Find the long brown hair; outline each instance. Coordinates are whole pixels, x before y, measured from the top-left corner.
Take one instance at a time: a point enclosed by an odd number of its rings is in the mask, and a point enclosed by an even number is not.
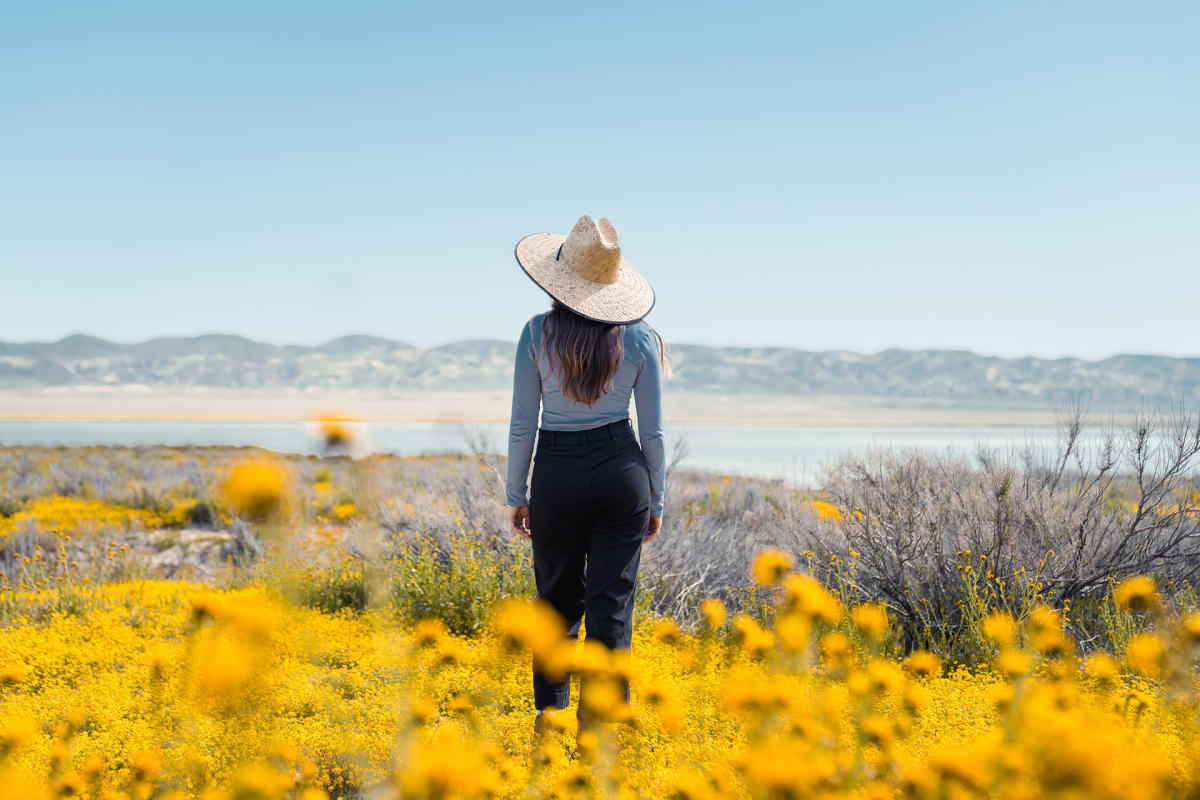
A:
[[[543,339],[552,370],[556,369],[560,373],[562,393],[571,400],[591,406],[611,388],[623,356],[624,325],[600,322],[581,316],[554,299],[551,310],[543,319]],[[664,342],[654,330],[658,343],[660,361],[669,375]]]

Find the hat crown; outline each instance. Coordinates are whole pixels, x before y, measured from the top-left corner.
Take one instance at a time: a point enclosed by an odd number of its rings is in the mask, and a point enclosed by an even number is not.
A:
[[[607,218],[594,219],[587,215],[582,215],[562,245],[561,255],[570,270],[580,277],[596,283],[615,284],[620,276],[621,254],[617,232]]]

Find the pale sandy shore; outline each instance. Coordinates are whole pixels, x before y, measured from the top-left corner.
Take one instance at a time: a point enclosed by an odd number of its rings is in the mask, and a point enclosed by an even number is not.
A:
[[[506,391],[377,394],[293,392],[289,393],[210,390],[165,393],[132,387],[83,389],[69,388],[28,391],[0,391],[0,419],[192,420],[301,421],[331,412],[371,421],[507,422],[511,397]],[[972,427],[1012,426],[1031,427],[1055,425],[1063,413],[1057,409],[964,407],[910,399],[887,400],[857,397],[796,397],[784,395],[719,395],[668,392],[663,399],[667,421],[676,424],[719,424],[924,427],[929,426]]]

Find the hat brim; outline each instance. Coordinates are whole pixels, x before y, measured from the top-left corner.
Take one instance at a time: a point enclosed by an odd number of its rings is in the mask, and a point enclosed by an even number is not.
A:
[[[520,239],[515,248],[516,260],[526,274],[550,296],[580,315],[593,320],[613,324],[628,324],[642,319],[653,307],[655,300],[654,290],[643,276],[625,260],[621,260],[617,281],[611,284],[597,283],[576,275],[558,255],[560,247],[567,237],[559,234],[535,233]]]

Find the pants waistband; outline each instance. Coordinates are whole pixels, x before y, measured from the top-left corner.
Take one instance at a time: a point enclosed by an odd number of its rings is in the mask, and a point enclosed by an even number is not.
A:
[[[538,442],[554,448],[591,444],[603,441],[615,440],[624,434],[632,432],[632,422],[628,417],[615,422],[594,428],[579,430],[548,430],[541,427],[538,432]]]

